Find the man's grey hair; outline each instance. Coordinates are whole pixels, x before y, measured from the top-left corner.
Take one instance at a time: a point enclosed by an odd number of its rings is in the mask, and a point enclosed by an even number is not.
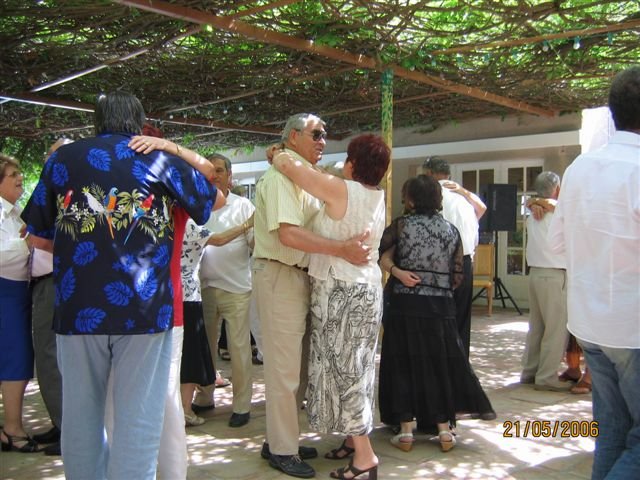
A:
[[[547,198],[551,198],[553,195],[555,190],[560,184],[560,177],[556,173],[549,171],[544,171],[537,176],[534,182],[534,188],[537,193],[540,197]]]
[[[426,158],[422,166],[423,170],[427,170],[432,172],[434,174],[443,174],[449,176],[451,175],[451,171],[448,162],[444,159],[440,157],[435,156],[431,156]]]
[[[232,163],[229,158],[221,154],[216,153],[211,156],[207,159],[211,162],[215,160],[222,160],[228,173],[231,173],[232,169]]]
[[[311,122],[319,123],[323,128],[327,125],[322,119],[315,115],[310,113],[299,113],[293,115],[289,117],[282,132],[282,142],[286,142],[292,130],[302,131]]]

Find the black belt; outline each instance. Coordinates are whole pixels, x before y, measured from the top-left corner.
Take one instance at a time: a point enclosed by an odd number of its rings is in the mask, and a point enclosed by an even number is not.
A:
[[[269,262],[273,262],[278,263],[285,266],[295,268],[302,271],[306,273],[308,272],[308,267],[303,267],[296,265],[290,265],[282,262],[278,260],[266,258],[256,258],[256,260],[263,260]]]
[[[53,273],[49,273],[41,276],[31,278],[31,285],[34,285],[43,280],[53,277]]]

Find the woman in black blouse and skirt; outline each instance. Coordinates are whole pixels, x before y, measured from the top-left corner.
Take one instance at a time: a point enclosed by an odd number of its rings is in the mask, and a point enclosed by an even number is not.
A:
[[[436,426],[442,451],[446,452],[456,444],[450,428],[455,425],[456,414],[467,413],[476,418],[489,419],[496,418],[493,409],[466,357],[456,327],[453,291],[462,281],[462,246],[458,230],[438,213],[442,206],[441,185],[432,178],[422,175],[407,181],[403,189],[405,206],[410,213],[398,218],[385,230],[380,246],[382,268],[391,274],[386,290],[388,302],[383,322],[384,330],[380,368],[379,405],[382,422],[391,425],[401,425],[400,433],[391,439],[392,444],[404,451],[411,450],[413,442],[413,422],[415,418],[419,430],[428,430]]]

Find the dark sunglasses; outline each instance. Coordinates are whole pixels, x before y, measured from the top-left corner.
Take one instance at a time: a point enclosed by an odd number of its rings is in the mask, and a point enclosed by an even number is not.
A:
[[[297,130],[303,133],[309,133],[311,136],[314,142],[316,142],[322,139],[326,140],[327,138],[327,134],[325,131],[319,130],[313,130],[310,132],[303,131],[301,130]]]

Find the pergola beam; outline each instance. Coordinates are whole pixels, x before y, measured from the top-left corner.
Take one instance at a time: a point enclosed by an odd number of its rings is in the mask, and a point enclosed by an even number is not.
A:
[[[640,27],[640,20],[632,20],[626,22],[610,25],[604,27],[569,31],[553,34],[548,34],[505,41],[468,45],[446,49],[431,51],[431,55],[442,55],[473,51],[479,51],[486,49],[516,46],[542,42],[551,40],[585,36],[624,30],[629,30]]]
[[[247,23],[226,17],[222,17],[193,9],[172,4],[159,0],[114,0],[114,3],[121,4],[173,18],[202,25],[209,25],[216,28],[241,35],[269,44],[273,44],[299,51],[304,51],[329,58],[340,62],[349,63],[358,67],[381,71],[387,68],[391,68],[396,76],[429,85],[434,87],[532,114],[550,117],[554,116],[555,112],[487,92],[477,88],[463,85],[419,72],[410,70],[397,65],[381,65],[376,59],[360,54],[355,54],[324,45],[317,45],[311,40],[305,40],[255,27]]]
[[[121,62],[127,61],[150,51],[153,47],[144,47],[128,54],[107,60],[101,64],[78,72],[73,73],[55,80],[36,86],[30,90],[31,93],[50,88],[98,71]],[[200,31],[201,26],[191,28],[185,32],[171,38],[162,42],[162,45],[175,42],[181,39],[192,35]]]
[[[300,2],[302,0],[280,0],[271,3],[249,9],[236,12],[238,13],[228,15],[229,18],[237,18],[247,16],[281,7]],[[244,2],[237,5],[238,7],[242,6],[248,2]]]
[[[271,90],[267,88],[249,91],[239,94],[213,100],[167,110],[164,112],[170,113],[217,104],[253,96],[270,91]],[[295,84],[319,79],[330,75],[334,75],[354,70],[354,67],[349,66],[344,68],[318,74],[300,77],[290,80],[290,83]]]
[[[138,56],[149,52],[153,47],[152,46],[142,48],[125,55],[107,60],[100,64],[65,76],[36,86],[29,90],[30,93],[38,92],[73,80],[96,72],[116,64],[136,58]],[[301,0],[281,0],[272,3],[239,12],[228,16],[230,18],[236,18],[249,15],[299,2]],[[175,42],[200,32],[201,26],[193,27],[180,34],[162,42],[161,45]]]
[[[94,106],[90,104],[82,102],[78,102],[41,97],[30,93],[14,94],[0,92],[0,98],[9,101],[15,101],[25,103],[66,109],[89,112],[94,112]]]
[[[260,126],[246,126],[221,122],[205,119],[184,118],[180,119],[172,118],[169,115],[149,113],[147,119],[182,125],[197,126],[207,128],[226,129],[277,136],[281,134],[281,130]],[[25,103],[90,112],[94,112],[94,105],[82,102],[78,102],[42,97],[28,93],[20,94],[12,94],[0,92],[0,98]]]

